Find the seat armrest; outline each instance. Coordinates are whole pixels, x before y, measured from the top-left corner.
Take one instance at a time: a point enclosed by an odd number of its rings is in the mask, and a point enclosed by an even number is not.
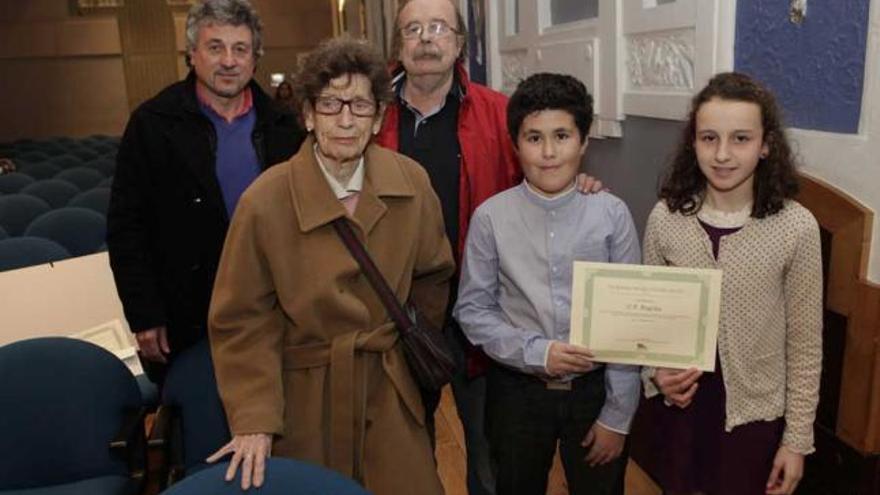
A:
[[[146,438],[144,421],[147,409],[143,408],[126,410],[120,429],[111,441],[109,446],[111,453],[125,460],[128,466],[130,475],[133,479],[142,481],[145,475],[146,453]]]
[[[160,488],[164,489],[183,478],[185,474],[183,455],[183,442],[181,426],[180,408],[164,404],[158,408],[150,435],[147,441],[150,462],[156,462],[160,480]]]
[[[175,413],[172,407],[167,405],[160,405],[157,410],[148,440],[148,447],[152,449],[155,448],[165,448],[169,446],[171,431],[171,427],[172,417]]]

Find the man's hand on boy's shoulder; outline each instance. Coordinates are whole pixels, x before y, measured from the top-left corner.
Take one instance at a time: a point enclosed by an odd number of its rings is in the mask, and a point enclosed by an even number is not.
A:
[[[589,449],[585,462],[592,467],[605,464],[612,461],[620,456],[623,450],[626,435],[611,430],[606,428],[597,422],[594,422],[583,441],[581,445],[585,448]]]
[[[593,355],[587,348],[570,344],[560,341],[553,340],[549,343],[545,367],[548,375],[556,377],[576,373],[585,373],[591,370],[593,366],[592,359]]]
[[[597,193],[605,189],[601,180],[581,172],[576,178],[576,187],[578,191],[584,194],[590,194]]]

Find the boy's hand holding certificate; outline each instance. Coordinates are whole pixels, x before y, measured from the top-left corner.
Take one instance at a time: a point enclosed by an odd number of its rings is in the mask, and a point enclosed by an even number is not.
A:
[[[574,265],[572,299],[570,343],[588,347],[597,361],[674,368],[696,368],[706,371],[714,371],[719,315],[722,272],[718,270],[585,262],[576,261]]]

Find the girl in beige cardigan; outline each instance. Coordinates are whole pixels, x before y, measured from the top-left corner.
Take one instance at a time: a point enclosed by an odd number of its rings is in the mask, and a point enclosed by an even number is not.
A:
[[[746,75],[727,73],[715,76],[694,99],[684,137],[661,188],[660,200],[649,217],[644,243],[644,260],[649,264],[723,269],[724,273],[716,373],[703,373],[697,370],[648,369],[644,371],[646,393],[657,444],[667,455],[657,478],[667,494],[791,495],[802,475],[805,455],[813,451],[813,424],[817,404],[821,361],[821,268],[819,230],[813,215],[792,199],[798,189],[793,158],[782,127],[774,96]]]

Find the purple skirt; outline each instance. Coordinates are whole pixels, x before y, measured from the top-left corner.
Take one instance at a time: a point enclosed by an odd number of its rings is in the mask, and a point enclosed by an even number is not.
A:
[[[730,432],[724,430],[726,396],[720,364],[716,357],[716,373],[703,373],[693,401],[687,409],[664,405],[662,396],[655,397],[644,404],[650,419],[654,445],[660,461],[654,474],[664,491],[690,493],[699,491],[712,495],[764,495],[775,455],[782,438],[785,420],[759,421],[737,426]]]

